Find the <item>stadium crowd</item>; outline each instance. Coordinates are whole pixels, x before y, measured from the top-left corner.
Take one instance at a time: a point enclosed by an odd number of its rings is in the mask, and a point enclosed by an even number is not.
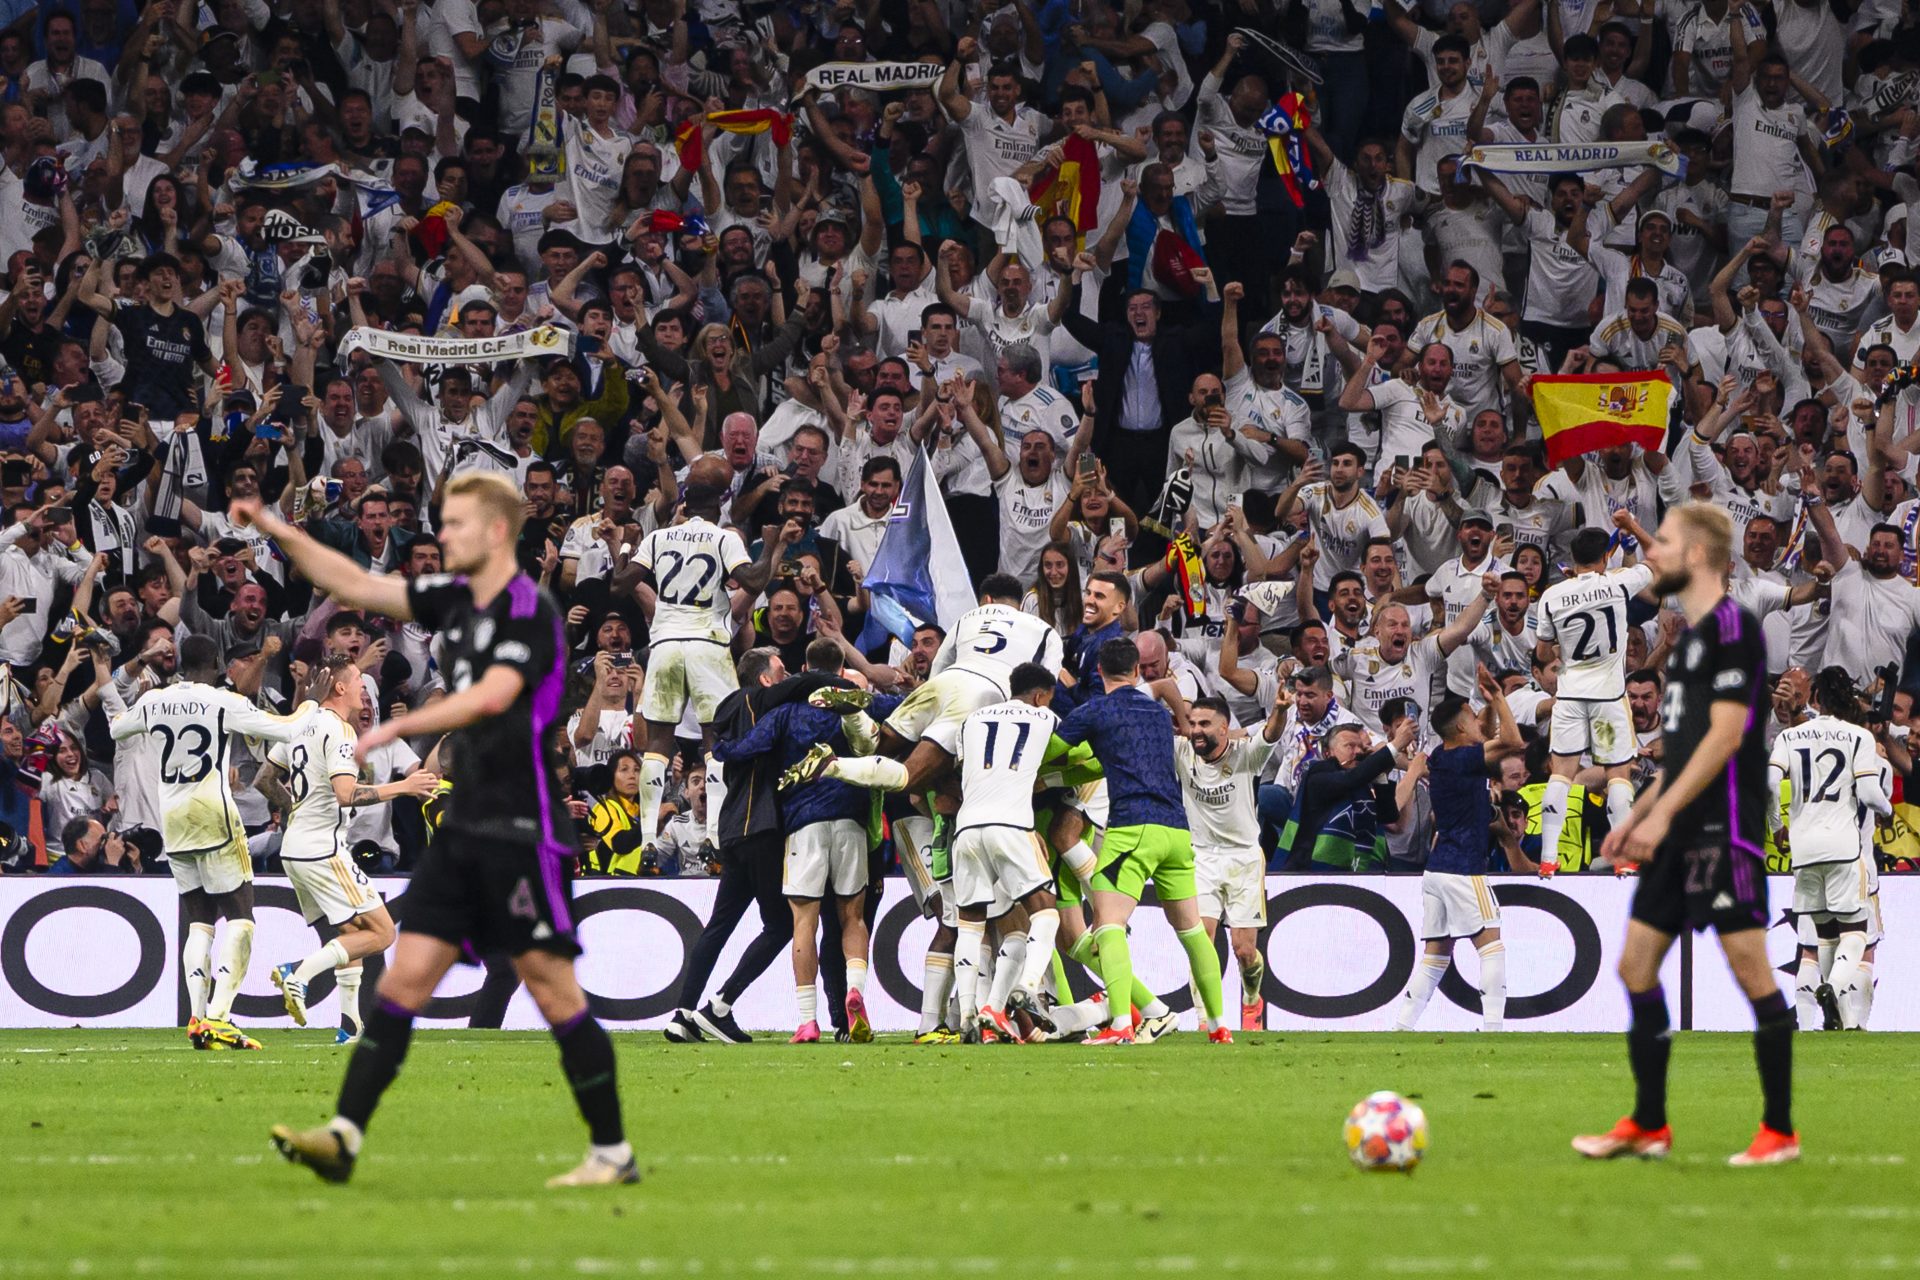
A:
[[[1306,869],[1275,842],[1329,727],[1354,720],[1385,741],[1449,691],[1481,704],[1481,668],[1501,684],[1530,748],[1502,765],[1517,867],[1537,861],[1557,660],[1535,644],[1535,606],[1586,527],[1608,531],[1610,563],[1627,563],[1667,505],[1707,496],[1736,521],[1736,598],[1765,617],[1776,731],[1806,716],[1809,674],[1834,664],[1858,676],[1899,777],[1907,776],[1909,642],[1920,619],[1920,435],[1895,370],[1920,354],[1920,283],[1907,237],[1920,125],[1920,52],[1908,7],[1841,0],[1362,4],[1354,0],[982,0],[641,0],[154,0],[0,1],[0,43],[0,478],[7,508],[0,538],[0,811],[7,873],[162,872],[152,761],[107,735],[108,716],[171,678],[181,637],[213,636],[231,688],[283,712],[322,656],[347,654],[364,672],[371,721],[444,694],[433,634],[331,607],[228,502],[257,495],[366,568],[411,577],[440,571],[436,492],[463,470],[504,472],[525,496],[521,564],[562,602],[572,654],[562,742],[590,875],[709,875],[717,870],[699,717],[651,735],[640,706],[659,571],[632,558],[691,488],[714,489],[766,585],[734,589],[730,658],[798,674],[821,638],[876,692],[903,695],[924,679],[944,633],[930,622],[889,636],[863,582],[924,452],[971,583],[1008,573],[1062,640],[1067,671],[1090,673],[1101,641],[1128,634],[1175,708],[1214,695],[1250,730],[1281,706],[1285,726],[1259,792],[1272,870]],[[1654,370],[1675,388],[1664,448],[1616,445],[1549,467],[1527,388],[1535,374]],[[1420,869],[1434,833],[1418,752],[1353,807],[1354,871]],[[1679,617],[1636,599],[1626,682],[1642,780],[1661,758],[1661,672]],[[1479,143],[1648,143],[1686,163],[1495,174],[1458,158]],[[346,835],[365,870],[405,873],[427,837],[435,806],[402,799],[352,810]],[[1556,855],[1561,872],[1601,870],[1605,773],[1587,767],[1572,790]],[[407,338],[501,339],[499,359],[419,360]],[[261,791],[238,789],[260,868],[271,870],[277,817]],[[376,782],[409,774],[433,744],[393,742],[368,760]],[[1898,818],[1881,832],[1890,859],[1920,851]]]

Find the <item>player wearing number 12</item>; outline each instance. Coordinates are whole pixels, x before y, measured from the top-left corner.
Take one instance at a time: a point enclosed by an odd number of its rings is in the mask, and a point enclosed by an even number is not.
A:
[[[289,718],[270,714],[237,693],[215,686],[223,675],[217,647],[210,637],[190,636],[180,643],[177,684],[151,691],[110,723],[114,741],[141,740],[133,749],[150,760],[157,751],[162,838],[189,928],[181,960],[190,999],[189,1036],[196,1048],[257,1049],[261,1046],[232,1026],[228,1016],[250,960],[253,931],[252,869],[246,835],[231,787],[227,761],[233,733],[276,743],[290,740],[301,727],[304,709]],[[215,921],[224,918],[228,922],[215,947]]]
[[[711,752],[714,718],[720,702],[739,687],[730,649],[732,600],[728,584],[755,595],[771,577],[771,556],[753,562],[739,533],[718,526],[722,493],[712,485],[690,484],[684,489],[679,516],[672,525],[652,531],[639,544],[630,563],[651,583],[656,600],[649,627],[649,658],[638,714],[647,724],[647,742],[641,764],[639,828],[646,843],[658,835],[659,814],[675,732],[689,701],[702,728],[703,748]],[[709,793],[708,812],[716,817],[722,797]],[[709,756],[707,778],[717,781],[723,774]]]
[[[1574,778],[1584,753],[1607,772],[1606,803],[1609,822],[1616,827],[1625,820],[1635,798],[1629,773],[1639,751],[1625,689],[1628,601],[1646,588],[1653,575],[1645,565],[1608,570],[1611,536],[1600,528],[1584,528],[1574,535],[1571,548],[1576,574],[1544,591],[1537,610],[1536,649],[1542,667],[1553,661],[1557,649],[1562,665],[1550,726],[1551,773],[1542,802],[1540,876],[1549,877],[1557,871],[1556,857]]]

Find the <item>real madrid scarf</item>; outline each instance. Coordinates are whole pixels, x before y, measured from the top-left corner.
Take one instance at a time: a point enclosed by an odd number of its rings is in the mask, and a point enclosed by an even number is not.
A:
[[[361,349],[376,357],[410,364],[483,364],[516,359],[542,359],[554,356],[572,357],[576,348],[576,333],[550,325],[543,325],[523,331],[483,338],[424,337],[371,328],[350,329],[339,346],[342,355]]]
[[[1493,173],[1549,175],[1565,172],[1583,172],[1601,169],[1649,166],[1668,176],[1684,179],[1687,170],[1685,157],[1664,141],[1646,142],[1536,143],[1481,145],[1469,149],[1460,159],[1456,181],[1466,183],[1469,168]]]

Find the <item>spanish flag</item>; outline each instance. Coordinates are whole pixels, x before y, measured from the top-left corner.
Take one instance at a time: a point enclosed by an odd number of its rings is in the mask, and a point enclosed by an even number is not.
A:
[[[1084,248],[1084,236],[1096,225],[1101,191],[1099,158],[1094,143],[1070,134],[1062,145],[1062,161],[1059,166],[1043,170],[1030,185],[1029,195],[1040,211],[1038,221],[1058,215],[1073,220],[1077,230],[1077,249]]]
[[[1622,444],[1637,444],[1648,450],[1659,450],[1665,442],[1673,387],[1663,373],[1649,371],[1593,374],[1535,376],[1531,382],[1532,401],[1545,439],[1548,467],[1558,467],[1568,459]]]
[[[701,162],[703,139],[701,128],[703,119],[722,131],[739,134],[754,134],[771,132],[776,146],[784,147],[790,142],[793,119],[791,115],[771,109],[711,111],[704,116],[691,117],[680,126],[675,135],[675,148],[683,166],[697,170]]]

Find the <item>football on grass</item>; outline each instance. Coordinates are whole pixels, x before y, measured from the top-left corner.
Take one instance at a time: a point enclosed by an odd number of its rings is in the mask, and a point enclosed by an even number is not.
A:
[[[1419,1163],[1428,1144],[1427,1124],[1422,1108],[1391,1091],[1379,1091],[1368,1096],[1353,1107],[1345,1121],[1344,1136],[1350,1158],[1362,1169],[1381,1171],[1410,1171]]]

